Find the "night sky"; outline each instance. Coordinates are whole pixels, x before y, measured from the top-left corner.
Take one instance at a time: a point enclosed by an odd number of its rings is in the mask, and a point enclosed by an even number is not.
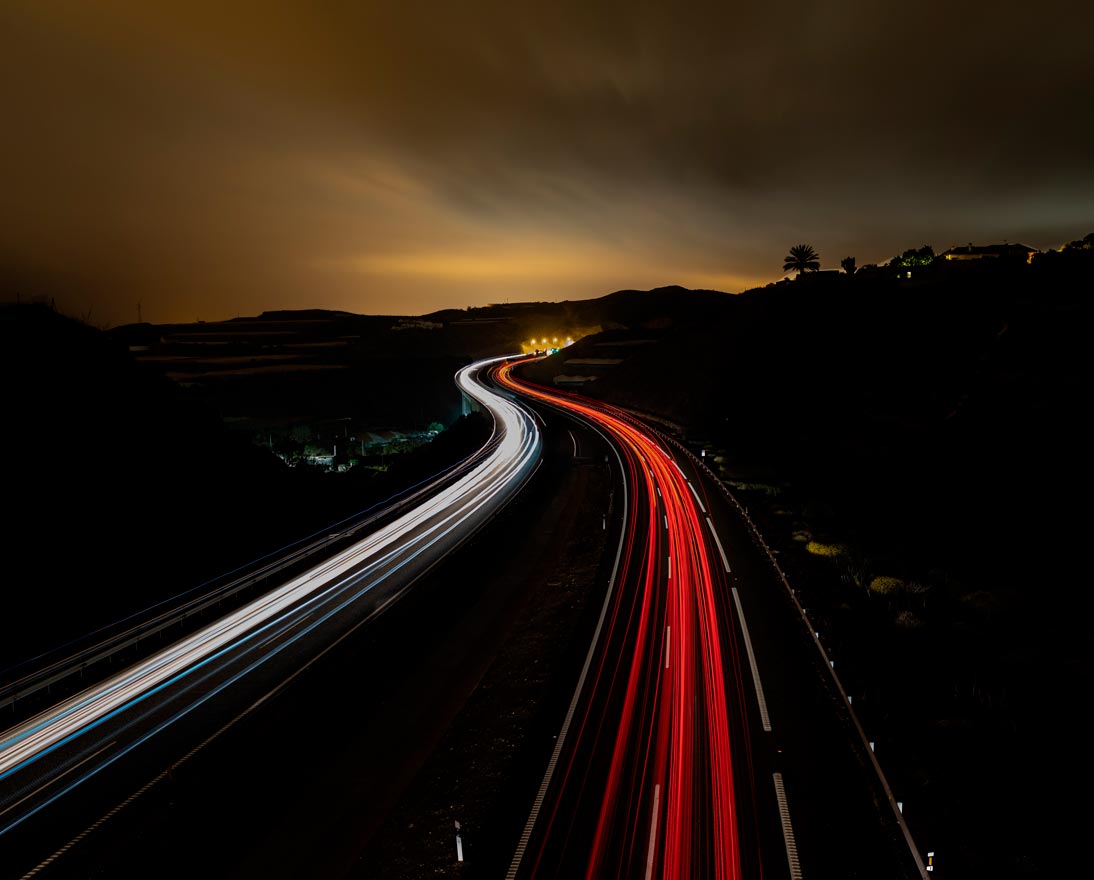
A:
[[[0,274],[4,300],[55,297],[57,308],[101,326],[144,321],[217,320],[279,308],[328,308],[375,314],[411,314],[504,301],[592,298],[619,289],[677,284],[736,292],[779,279],[788,246],[808,241],[829,269],[850,254],[861,264],[883,261],[909,247],[1012,241],[1049,249],[1094,230],[1094,7],[1074,0],[897,4],[877,0],[768,3],[522,2],[196,2],[192,0],[5,0],[0,7],[0,157],[3,169]]]

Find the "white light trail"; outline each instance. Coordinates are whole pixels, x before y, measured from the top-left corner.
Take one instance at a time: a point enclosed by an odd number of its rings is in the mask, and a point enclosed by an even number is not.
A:
[[[0,734],[0,781],[10,776],[234,648],[246,645],[256,646],[287,621],[300,622],[300,613],[310,614],[315,606],[345,590],[369,581],[351,598],[357,599],[444,538],[462,530],[473,531],[524,483],[540,454],[541,440],[537,426],[526,410],[480,384],[475,377],[482,370],[507,358],[494,358],[469,365],[456,374],[456,385],[494,419],[494,430],[475,467],[450,486],[371,535],[256,600],[140,662]]]

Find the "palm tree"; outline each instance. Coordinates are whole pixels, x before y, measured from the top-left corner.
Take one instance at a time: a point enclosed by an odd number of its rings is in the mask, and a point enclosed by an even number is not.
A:
[[[856,258],[852,256],[848,256],[841,260],[841,266],[847,275],[853,275],[856,270]]]
[[[819,256],[812,246],[805,244],[800,244],[791,247],[783,268],[784,272],[795,271],[799,273],[803,271],[818,271],[820,267]]]

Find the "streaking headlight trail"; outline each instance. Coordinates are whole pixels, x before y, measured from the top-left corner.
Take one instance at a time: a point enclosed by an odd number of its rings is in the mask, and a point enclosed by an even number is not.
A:
[[[483,525],[522,487],[538,465],[542,441],[535,421],[523,407],[481,383],[479,375],[507,358],[493,358],[474,363],[456,373],[456,385],[494,421],[491,439],[471,460],[458,465],[463,476],[386,526],[256,600],[145,659],[0,734],[0,836],[131,749],[302,638],[332,620],[336,635],[393,602],[414,580]]]

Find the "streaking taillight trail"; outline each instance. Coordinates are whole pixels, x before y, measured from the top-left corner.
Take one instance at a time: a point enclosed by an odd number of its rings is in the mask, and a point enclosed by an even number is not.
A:
[[[602,650],[591,668],[585,716],[575,719],[574,735],[564,754],[538,830],[510,872],[510,876],[558,876],[580,867],[586,878],[623,877],[730,880],[742,874],[727,688],[738,672],[727,668],[725,658],[734,656],[722,562],[708,549],[705,516],[695,491],[655,435],[625,414],[603,404],[519,381],[503,366],[497,380],[517,393],[569,412],[605,432],[620,451],[632,504],[626,515],[628,551],[606,622],[602,643],[625,647],[616,653]],[[591,831],[575,829],[569,807],[580,801],[582,813],[596,819]],[[588,710],[593,704],[613,708]]]
[[[540,431],[528,411],[480,382],[477,375],[505,358],[477,361],[456,374],[456,386],[494,420],[490,441],[472,457],[458,466],[459,478],[373,533],[253,601],[188,636],[0,734],[0,837],[136,747],[280,655],[288,673],[305,661],[290,658],[286,649],[309,636],[321,645],[325,631],[331,640],[394,601],[420,574],[482,526],[528,480],[540,457]],[[365,599],[373,604],[362,610]]]

